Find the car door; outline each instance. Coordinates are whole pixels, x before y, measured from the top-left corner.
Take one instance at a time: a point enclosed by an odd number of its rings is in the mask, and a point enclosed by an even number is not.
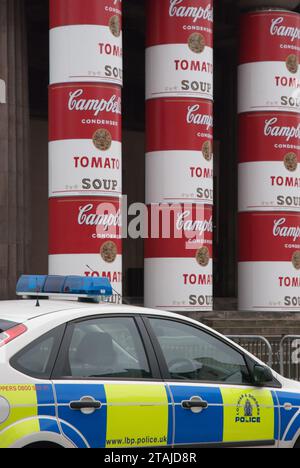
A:
[[[159,360],[175,405],[175,420],[174,445],[209,446],[274,446],[275,441],[278,437],[278,411],[276,396],[272,389],[254,387],[252,383],[251,374],[243,353],[218,336],[190,323],[179,320],[156,317],[148,317],[145,322],[157,351]]]
[[[167,387],[161,380],[155,357],[142,321],[137,317],[115,315],[89,318],[69,324],[54,374],[54,383],[56,394],[59,420],[63,433],[78,447],[108,448],[165,446],[170,443],[172,430],[172,403]]]

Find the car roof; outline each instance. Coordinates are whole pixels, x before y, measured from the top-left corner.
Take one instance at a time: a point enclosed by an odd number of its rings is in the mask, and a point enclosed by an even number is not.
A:
[[[0,319],[13,321],[19,323],[42,316],[64,310],[70,310],[76,308],[76,309],[81,307],[81,304],[79,302],[69,301],[60,301],[40,300],[40,307],[36,307],[37,301],[35,300],[31,300],[23,299],[25,300],[5,301],[0,301]]]
[[[168,318],[184,319],[185,321],[199,325],[208,330],[211,329],[200,322],[185,316],[175,313],[159,310],[149,309],[142,307],[138,307],[130,305],[115,305],[107,303],[92,303],[82,302],[75,300],[40,300],[40,307],[36,306],[37,302],[35,298],[34,300],[27,299],[22,300],[0,301],[0,320],[5,320],[17,323],[24,323],[42,317],[49,315],[53,315],[57,313],[63,313],[65,321],[72,320],[75,315],[78,317],[82,309],[84,317],[103,314],[124,314],[149,315]],[[216,335],[223,336],[217,332],[214,331]],[[70,317],[68,317],[68,310],[70,313]]]
[[[20,323],[40,317],[53,314],[60,312],[74,311],[78,312],[82,309],[85,311],[84,315],[88,314],[93,315],[112,313],[148,314],[169,316],[170,317],[179,317],[176,314],[137,307],[129,305],[114,305],[107,303],[92,303],[80,302],[76,300],[39,300],[40,306],[36,306],[36,300],[24,299],[23,300],[7,301],[0,301],[0,319]]]
[[[148,315],[160,317],[182,319],[188,322],[199,325],[204,329],[213,331],[217,335],[222,336],[221,334],[211,329],[200,322],[185,316],[167,311],[150,309],[128,305],[115,305],[107,303],[93,303],[81,302],[77,300],[57,300],[59,299],[51,300],[45,299],[40,300],[40,307],[36,306],[37,302],[36,299],[19,299],[21,300],[0,301],[0,320],[5,320],[17,323],[25,323],[41,317],[62,313],[66,321],[72,320],[75,315],[78,317],[82,309],[84,317],[103,314],[125,314]],[[70,313],[70,317],[68,317],[68,310]]]
[[[187,322],[200,326],[205,330],[213,332],[213,334],[234,345],[238,349],[249,356],[253,358],[252,354],[217,331],[212,329],[199,321],[186,316],[162,310],[158,310],[150,309],[128,305],[121,305],[103,304],[80,302],[76,300],[40,300],[40,307],[36,306],[36,300],[22,299],[23,300],[0,301],[0,320],[5,320],[17,323],[23,323],[41,317],[62,312],[65,314],[70,310],[70,320],[76,314],[77,316],[81,309],[84,310],[84,316],[90,316],[102,314],[125,314],[148,315],[168,318],[183,319]],[[256,358],[256,362],[263,363]]]

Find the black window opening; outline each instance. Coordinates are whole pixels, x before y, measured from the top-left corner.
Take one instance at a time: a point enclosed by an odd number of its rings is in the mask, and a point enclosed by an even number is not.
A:
[[[149,321],[154,335],[160,348],[167,367],[170,379],[178,381],[191,381],[207,383],[214,383],[236,385],[248,385],[252,383],[251,376],[245,359],[242,353],[232,347],[217,337],[194,326],[178,321],[159,318],[150,318]]]
[[[37,339],[20,351],[11,359],[10,363],[15,369],[24,374],[34,378],[50,380],[52,372],[57,356],[62,339],[65,328],[63,325],[54,329]]]
[[[0,319],[0,334],[5,332],[13,328],[18,325],[20,324],[18,323],[6,320]]]
[[[55,371],[55,380],[64,379],[80,380],[97,379],[113,379],[132,380],[151,379],[153,376],[140,332],[134,319],[127,317],[103,317],[99,318],[93,318],[69,324],[60,353]]]

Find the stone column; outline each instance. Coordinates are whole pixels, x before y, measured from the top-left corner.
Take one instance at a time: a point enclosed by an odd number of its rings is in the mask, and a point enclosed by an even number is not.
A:
[[[30,247],[29,160],[29,116],[27,59],[24,0],[0,0],[0,7],[0,160],[0,299],[15,297],[16,280],[20,274],[27,273]]]
[[[146,65],[146,202],[151,212],[149,237],[145,244],[145,306],[164,310],[192,312],[212,310],[213,297],[213,0],[192,0],[180,2],[176,0],[147,0]],[[161,223],[162,217],[169,225],[170,231]],[[158,237],[154,231],[159,231]]]
[[[122,294],[122,249],[121,234],[122,152],[121,93],[122,81],[122,0],[50,0],[50,77],[49,100],[49,274],[90,276],[95,277],[104,276],[111,280],[115,293],[112,301],[119,302]]]
[[[300,17],[298,13],[276,8],[267,8],[248,12],[241,17],[240,51],[239,62],[239,202],[239,310],[244,311],[295,312],[299,310],[300,233],[300,204],[299,191],[300,169],[300,91]],[[277,8],[294,2],[275,2]]]

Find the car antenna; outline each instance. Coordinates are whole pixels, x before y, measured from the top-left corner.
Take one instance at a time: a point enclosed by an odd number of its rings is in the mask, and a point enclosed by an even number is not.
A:
[[[39,294],[40,290],[39,292],[38,280],[36,277],[36,291],[37,295],[36,299],[36,303],[35,307],[40,307]]]
[[[121,299],[122,304],[129,305],[131,304],[126,300],[124,298],[120,293],[113,288],[112,287],[113,292],[120,298],[118,299]]]
[[[119,298],[123,304],[130,305],[128,301],[126,301],[120,293],[113,288],[112,289],[112,290]],[[95,273],[95,271],[88,265],[85,266],[93,273]]]

